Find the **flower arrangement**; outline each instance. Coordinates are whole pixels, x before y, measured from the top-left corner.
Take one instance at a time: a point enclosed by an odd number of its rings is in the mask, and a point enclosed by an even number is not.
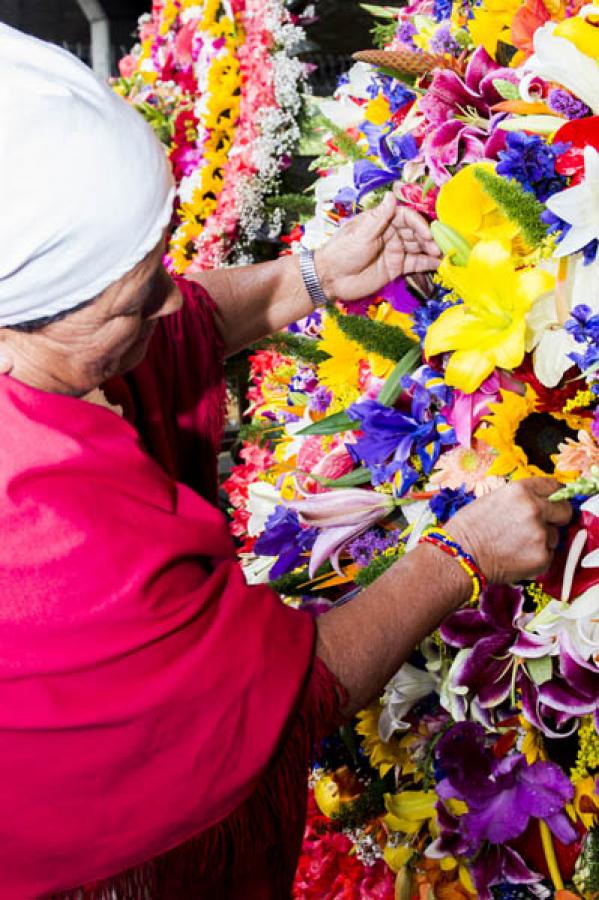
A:
[[[482,0],[478,2],[422,0],[403,8],[377,7],[380,68],[359,61],[339,86],[334,99],[319,104],[328,129],[315,188],[315,215],[291,233],[288,243],[316,248],[347,218],[377,202],[386,190],[428,217],[443,256],[436,275],[398,280],[373,297],[315,313],[255,353],[252,363],[251,413],[245,462],[227,484],[250,580],[265,580],[316,615],[371,583],[414,545],[427,527],[438,527],[473,498],[526,475],[556,475],[578,511],[546,576],[534,583],[485,590],[477,601],[452,615],[418,648],[375,703],[325,746],[312,776],[315,803],[295,896],[310,897],[309,868],[312,859],[321,897],[366,896],[332,882],[324,889],[325,867],[312,854],[350,851],[357,885],[370,874],[369,896],[415,898],[597,897],[599,890],[598,772],[599,762],[599,499],[599,7],[561,0]],[[396,875],[394,889],[380,874],[381,859]]]
[[[140,19],[140,42],[120,64],[121,78],[114,86],[146,115],[167,146],[178,187],[175,223],[168,256],[172,272],[179,274],[196,272],[222,265],[225,261],[239,263],[251,260],[252,244],[260,231],[278,233],[281,211],[267,211],[265,200],[279,189],[279,181],[299,137],[298,121],[308,68],[293,55],[304,33],[287,13],[281,0],[154,0],[152,13]]]

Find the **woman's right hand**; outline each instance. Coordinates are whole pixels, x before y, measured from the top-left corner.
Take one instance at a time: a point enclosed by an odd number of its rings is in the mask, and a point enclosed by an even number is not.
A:
[[[573,510],[567,501],[550,502],[548,497],[562,486],[554,479],[537,477],[513,482],[497,491],[480,498],[461,510],[446,525],[447,532],[471,554],[490,583],[508,583],[534,578],[548,569],[559,540],[558,527],[569,524]]]

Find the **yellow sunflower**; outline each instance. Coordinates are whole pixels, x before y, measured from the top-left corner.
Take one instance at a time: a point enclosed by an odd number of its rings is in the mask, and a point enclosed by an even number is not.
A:
[[[405,762],[406,751],[401,747],[398,739],[393,736],[389,742],[383,741],[379,734],[378,725],[382,709],[379,703],[375,702],[357,714],[358,722],[356,729],[357,733],[363,738],[363,746],[372,766],[378,769],[383,778],[394,766],[400,766]]]
[[[506,476],[510,475],[515,479],[548,474],[531,464],[525,451],[518,443],[518,431],[524,421],[537,411],[537,396],[530,386],[526,386],[526,392],[523,396],[507,390],[501,390],[501,402],[490,404],[490,414],[483,419],[487,424],[479,429],[476,436],[483,442],[494,449],[497,455],[488,471],[488,475]]]

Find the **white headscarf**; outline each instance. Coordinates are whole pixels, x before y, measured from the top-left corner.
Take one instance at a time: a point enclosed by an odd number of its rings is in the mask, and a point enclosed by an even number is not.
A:
[[[86,66],[64,50],[0,24],[0,326],[26,322],[66,311],[94,297],[137,265],[159,240],[171,216],[174,193],[173,177],[163,148],[141,115],[103,84]]]

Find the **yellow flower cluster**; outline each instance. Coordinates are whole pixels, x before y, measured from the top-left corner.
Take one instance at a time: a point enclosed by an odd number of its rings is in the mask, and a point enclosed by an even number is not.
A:
[[[199,181],[189,202],[183,203],[178,211],[181,223],[172,238],[170,252],[174,270],[180,274],[185,271],[194,255],[196,242],[204,230],[207,219],[215,213],[224,184],[224,171],[233,142],[240,111],[242,78],[238,56],[238,50],[244,39],[241,25],[226,15],[218,15],[222,5],[218,0],[206,0],[203,17],[199,28],[214,40],[224,39],[224,43],[211,62],[207,75],[204,102],[198,105],[201,109],[199,131],[208,134],[202,147],[203,165],[199,173]],[[194,4],[184,0],[183,7]]]
[[[594,773],[599,767],[599,736],[596,731],[594,721],[592,716],[586,716],[582,720],[578,733],[579,748],[575,766],[571,772],[571,777],[573,781],[582,780]]]

